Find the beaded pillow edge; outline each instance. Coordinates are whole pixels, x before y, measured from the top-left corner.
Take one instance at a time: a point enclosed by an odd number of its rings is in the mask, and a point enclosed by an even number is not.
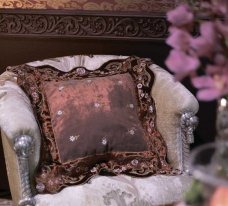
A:
[[[37,118],[43,131],[43,137],[42,142],[44,146],[41,155],[41,161],[36,178],[38,191],[43,194],[47,192],[54,193],[69,185],[82,183],[87,181],[96,175],[104,172],[108,172],[113,175],[124,174],[135,176],[148,176],[154,174],[168,174],[172,173],[172,169],[166,162],[167,149],[164,141],[156,128],[155,122],[156,114],[154,103],[150,94],[153,83],[154,74],[147,66],[152,63],[150,60],[136,57],[130,57],[124,60],[112,60],[106,63],[98,69],[93,71],[88,71],[86,68],[78,67],[66,73],[58,70],[54,68],[42,66],[37,68],[26,65],[21,65],[7,69],[12,72],[17,73],[18,77],[18,83],[29,96],[35,111],[37,111]],[[139,118],[142,122],[143,126],[147,131],[150,137],[150,143],[151,145],[149,151],[142,153],[135,158],[135,156],[129,160],[127,164],[114,164],[115,160],[111,157],[110,161],[104,162],[100,164],[94,164],[94,161],[91,161],[93,165],[90,169],[86,167],[84,175],[77,171],[72,172],[79,165],[77,161],[68,163],[70,164],[62,164],[58,161],[58,157],[54,158],[50,151],[56,150],[56,144],[52,141],[53,137],[48,139],[46,135],[51,135],[53,132],[50,126],[50,115],[43,115],[50,113],[46,101],[42,92],[42,82],[47,81],[57,80],[57,81],[69,79],[81,79],[97,77],[103,77],[111,75],[122,74],[125,73],[130,73],[136,85],[136,88],[140,105],[140,109]],[[122,159],[132,155],[129,151],[129,153],[125,152],[124,155],[117,156],[113,156],[123,162]],[[35,81],[36,86],[33,85]],[[150,161],[147,160],[149,156]],[[141,163],[139,159],[143,160]],[[27,77],[31,74],[30,78]]]

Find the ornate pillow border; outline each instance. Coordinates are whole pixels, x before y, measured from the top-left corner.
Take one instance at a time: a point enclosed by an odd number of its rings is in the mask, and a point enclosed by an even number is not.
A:
[[[40,193],[54,193],[59,191],[69,185],[79,184],[87,181],[96,175],[105,173],[112,175],[124,174],[134,176],[143,177],[158,174],[173,174],[172,169],[166,160],[167,154],[167,150],[165,142],[156,128],[156,114],[154,101],[150,95],[154,80],[154,74],[148,67],[152,63],[150,59],[141,58],[132,56],[124,60],[110,60],[94,71],[90,71],[83,67],[77,67],[66,73],[49,66],[36,67],[32,67],[25,64],[13,67],[8,67],[7,70],[16,73],[18,77],[18,83],[28,95],[30,99],[42,132],[42,145],[40,162],[36,175],[37,191]],[[139,118],[141,120],[143,127],[147,132],[148,151],[134,153],[128,152],[118,152],[108,155],[108,161],[93,165],[94,161],[93,157],[84,157],[68,163],[60,163],[57,148],[52,130],[51,119],[46,98],[42,90],[42,83],[45,81],[61,81],[71,79],[78,80],[86,78],[99,77],[103,77],[111,75],[126,73],[127,72],[131,75],[136,86],[136,93],[140,109]]]

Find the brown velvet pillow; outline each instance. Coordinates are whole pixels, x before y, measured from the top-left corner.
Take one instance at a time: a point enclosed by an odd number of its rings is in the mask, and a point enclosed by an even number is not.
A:
[[[173,171],[166,161],[166,144],[156,128],[155,121],[156,115],[154,102],[150,94],[154,79],[154,75],[148,66],[152,61],[136,57],[130,57],[124,60],[113,60],[106,63],[98,69],[94,71],[90,71],[85,68],[78,67],[67,73],[58,70],[49,66],[37,67],[37,68],[25,65],[10,68],[9,71],[14,72],[18,74],[18,83],[24,90],[30,98],[42,131],[42,147],[40,163],[35,177],[37,185],[38,192],[43,193],[54,193],[69,185],[79,184],[87,181],[95,175],[100,174],[113,175],[124,174],[143,177],[155,174],[167,174]]]

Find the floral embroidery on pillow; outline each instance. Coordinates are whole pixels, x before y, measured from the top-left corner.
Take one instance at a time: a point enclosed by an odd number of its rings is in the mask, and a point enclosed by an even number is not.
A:
[[[156,128],[156,111],[154,102],[151,96],[151,89],[153,85],[154,77],[153,73],[149,68],[151,60],[136,57],[130,57],[124,60],[112,60],[107,62],[96,70],[90,71],[82,67],[77,67],[66,73],[58,70],[49,66],[35,67],[24,65],[9,68],[9,71],[17,73],[18,77],[18,83],[24,90],[30,98],[40,126],[42,131],[42,145],[41,158],[35,179],[36,179],[38,192],[43,193],[54,193],[69,185],[79,184],[87,181],[96,175],[113,175],[124,174],[134,176],[143,177],[158,174],[173,174],[172,169],[166,161],[167,149],[164,141],[160,134]]]

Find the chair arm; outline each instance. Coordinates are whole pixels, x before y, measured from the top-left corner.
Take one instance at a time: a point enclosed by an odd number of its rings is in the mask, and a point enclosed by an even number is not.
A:
[[[2,131],[1,133],[4,153],[7,171],[12,199],[15,206],[19,205],[20,206],[33,206],[36,204],[35,203],[32,192],[31,181],[29,175],[32,174],[29,169],[29,157],[32,151],[33,145],[33,141],[31,137],[26,135],[20,136],[15,139],[15,143],[13,149],[8,140],[10,140],[9,139],[6,134]]]
[[[21,89],[15,82],[16,81],[5,77],[11,74],[6,72],[0,76],[0,126],[2,131],[2,135],[4,151],[6,159],[9,182],[10,182],[11,190],[13,198],[17,199],[23,199],[20,201],[20,205],[26,205],[30,201],[31,193],[30,182],[29,174],[32,175],[37,165],[39,160],[40,148],[40,131],[33,113],[31,105],[29,99]],[[33,155],[28,155],[33,151]]]
[[[197,119],[193,116],[197,113],[199,107],[198,103],[195,97],[180,83],[175,81],[172,75],[160,67],[155,64],[151,64],[150,69],[155,73],[155,81],[152,90],[151,94],[155,102],[157,117],[156,121],[158,130],[162,135],[166,142],[168,150],[168,159],[174,168],[182,170],[182,171],[187,169],[187,162],[189,150],[189,144],[192,140],[193,134],[192,135],[193,130],[197,123]]]
[[[34,116],[31,104],[28,98],[21,88],[13,81],[5,81],[4,84],[0,85],[0,126],[2,131],[7,135],[10,144],[13,148],[15,142],[15,138],[23,135],[27,135],[33,137],[34,145],[35,145],[34,152],[35,153],[34,157],[31,161],[30,165],[32,170],[37,166],[39,160],[40,148],[40,143],[41,139],[40,132],[38,125]],[[2,77],[6,72],[0,76],[0,83]]]

